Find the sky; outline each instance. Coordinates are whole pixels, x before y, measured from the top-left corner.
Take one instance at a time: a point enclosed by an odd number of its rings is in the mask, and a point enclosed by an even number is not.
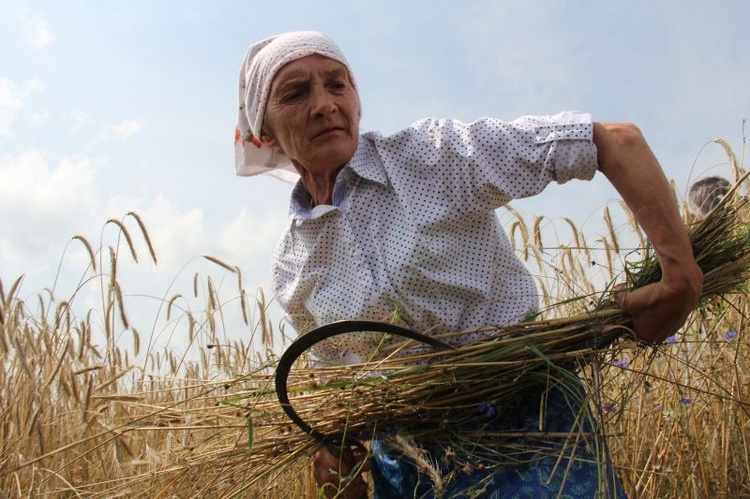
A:
[[[339,43],[355,73],[363,106],[361,129],[392,133],[425,116],[451,117],[470,122],[485,115],[510,120],[520,116],[574,110],[590,112],[596,121],[629,121],[640,127],[681,197],[691,181],[709,174],[731,175],[724,153],[712,140],[721,137],[742,155],[745,121],[750,115],[750,3],[745,0],[593,2],[432,0],[360,2],[352,1],[259,1],[103,2],[76,0],[58,2],[2,0],[0,8],[0,278],[6,291],[17,277],[24,276],[20,297],[30,302],[46,288],[63,300],[88,283],[86,251],[74,235],[86,237],[96,249],[123,244],[109,218],[121,219],[131,231],[141,263],[132,266],[126,253],[118,254],[127,309],[142,323],[141,332],[181,346],[179,325],[152,325],[163,299],[178,293],[192,299],[194,275],[209,276],[230,302],[237,291],[236,277],[200,256],[208,254],[242,270],[242,284],[251,295],[262,289],[268,298],[271,253],[285,223],[291,185],[268,177],[240,178],[233,173],[233,134],[236,117],[238,70],[250,43],[284,31],[307,29],[324,31]],[[595,231],[601,207],[616,200],[616,192],[602,179],[551,186],[539,197],[513,204],[523,213],[557,217],[566,216]],[[145,222],[158,257],[158,264],[149,261],[147,249],[129,212],[136,212]],[[227,337],[244,338],[249,330],[227,318]],[[76,302],[80,307],[96,306],[96,293],[81,293]],[[281,322],[282,312],[271,306],[271,321]]]

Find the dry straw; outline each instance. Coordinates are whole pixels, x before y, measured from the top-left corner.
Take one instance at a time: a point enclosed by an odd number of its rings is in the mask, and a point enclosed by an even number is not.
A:
[[[650,498],[741,494],[750,490],[748,379],[739,366],[748,366],[746,343],[722,340],[732,328],[744,335],[750,265],[747,198],[735,192],[747,179],[737,174],[735,190],[705,220],[687,221],[696,256],[706,276],[701,304],[680,342],[656,349],[638,347],[631,339],[629,321],[611,301],[609,291],[594,295],[573,248],[562,248],[557,266],[574,281],[555,288],[556,304],[534,320],[506,328],[486,328],[487,338],[450,352],[410,351],[382,347],[380,358],[364,364],[311,370],[301,360],[290,376],[292,404],[304,419],[321,432],[366,439],[372,436],[391,439],[418,459],[412,438],[466,450],[488,436],[481,431],[452,431],[477,417],[478,404],[491,404],[498,412],[513,404],[518,393],[583,377],[593,389],[587,392],[604,429],[632,437],[625,443],[608,441],[628,492]],[[113,268],[109,279],[102,277],[104,324],[91,312],[81,321],[71,316],[71,300],[54,305],[51,293],[39,297],[43,313],[33,318],[19,296],[20,279],[0,291],[0,353],[3,361],[0,439],[0,491],[9,496],[130,497],[300,497],[313,490],[306,461],[317,443],[293,425],[280,408],[273,387],[275,359],[239,342],[228,345],[216,336],[223,306],[213,279],[194,278],[191,296],[204,298],[205,316],[187,310],[188,295],[164,298],[164,309],[172,322],[181,309],[190,343],[202,337],[206,345],[197,364],[187,364],[172,352],[146,351],[142,369],[133,370],[125,352],[111,343],[101,348],[92,342],[97,328],[104,328],[111,342],[117,327],[128,327],[123,294]],[[529,260],[543,266],[542,219],[537,218],[531,233],[519,218],[510,235]],[[626,270],[627,285],[637,287],[659,280],[659,265],[648,247]],[[501,463],[522,451],[510,444],[483,451],[467,467]],[[96,270],[107,271],[119,252],[100,252],[98,266],[86,238],[79,237]],[[610,213],[604,214],[610,237],[602,240],[610,253],[618,247]],[[259,327],[266,346],[271,345],[269,320],[261,303]],[[706,410],[680,413],[684,402],[704,397]],[[591,259],[583,236],[567,219],[577,247]],[[207,260],[240,279],[239,269],[216,259]],[[546,435],[525,434],[532,447],[540,436],[566,438],[571,435]],[[156,258],[141,221],[133,216],[144,234],[152,261]],[[622,369],[614,365],[627,352],[631,363]],[[134,240],[123,236],[131,257],[135,258]],[[596,447],[609,436],[600,432],[592,440]],[[616,273],[610,264],[604,269],[614,283]],[[242,301],[242,317],[247,325],[247,304]],[[697,330],[711,342],[691,336]],[[582,396],[570,388],[570,397]]]
[[[469,422],[477,422],[479,404],[491,404],[498,412],[513,405],[520,394],[544,388],[553,383],[569,387],[570,396],[580,396],[573,387],[579,375],[586,377],[611,363],[622,347],[633,346],[630,320],[612,303],[609,291],[595,297],[588,295],[559,304],[567,310],[579,310],[577,314],[549,319],[538,319],[503,328],[485,328],[486,338],[451,351],[425,351],[403,354],[413,343],[382,348],[377,359],[363,364],[310,369],[301,364],[289,375],[291,402],[298,414],[316,430],[328,434],[365,440],[372,437],[395,440],[413,437],[450,448],[474,448],[489,435],[480,431],[455,431]],[[280,410],[273,389],[273,361],[247,376],[203,387],[199,399],[205,405],[182,412],[176,407],[159,410],[173,412],[176,422],[191,414],[191,423],[183,428],[194,436],[203,435],[203,445],[182,453],[177,463],[137,477],[153,480],[167,489],[174,486],[187,487],[191,476],[201,475],[201,482],[187,489],[190,495],[204,495],[209,489],[226,497],[249,491],[269,490],[269,497],[281,497],[279,478],[298,468],[317,443],[293,425]],[[731,295],[745,292],[750,275],[750,246],[747,199],[732,192],[709,216],[688,226],[696,257],[706,276],[700,308],[729,302]],[[629,288],[636,288],[660,280],[660,265],[648,247],[640,260],[629,264],[626,275]],[[507,448],[501,442],[466,462],[467,468],[506,464],[518,454],[518,442],[510,439]],[[556,435],[524,433],[532,448],[536,438],[551,437]],[[149,418],[145,418],[132,428],[147,432]],[[601,434],[592,436],[595,447],[602,449]],[[463,332],[436,335],[445,341]],[[519,437],[518,433],[509,432],[495,437]],[[117,491],[118,481],[109,485]]]
[[[630,337],[630,319],[621,312],[605,292],[593,308],[581,314],[556,319],[531,321],[503,328],[486,328],[486,339],[463,345],[451,352],[434,351],[397,358],[387,357],[359,365],[313,371],[300,370],[295,377],[294,388],[299,394],[295,406],[311,425],[327,433],[370,431],[383,426],[416,427],[428,422],[435,425],[435,434],[442,434],[456,423],[463,421],[476,411],[476,405],[484,400],[503,408],[515,395],[529,389],[528,384],[546,380],[546,374],[552,370],[572,370],[600,357],[610,344],[623,337]],[[705,275],[702,303],[724,299],[732,293],[744,292],[750,269],[750,237],[746,223],[747,199],[730,195],[711,215],[689,227],[695,255]],[[626,282],[631,289],[659,281],[661,270],[653,253],[648,247],[644,259],[629,265]],[[318,384],[309,378],[340,379],[347,374],[354,378]],[[334,399],[345,411],[326,410]],[[456,333],[435,336],[447,340]],[[381,356],[390,354],[391,350],[382,349]]]

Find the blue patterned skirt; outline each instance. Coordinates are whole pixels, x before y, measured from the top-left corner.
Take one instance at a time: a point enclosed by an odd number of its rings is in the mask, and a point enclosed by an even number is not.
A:
[[[456,446],[447,445],[442,438],[440,446],[416,441],[422,458],[427,459],[442,477],[442,494],[436,494],[433,481],[403,451],[378,440],[371,442],[374,454],[372,472],[376,499],[428,498],[591,498],[595,497],[620,498],[627,497],[610,462],[603,439],[595,437],[595,423],[588,408],[581,383],[568,382],[564,389],[560,385],[549,390],[543,395],[541,389],[525,395],[517,403],[498,414],[487,404],[478,408],[483,414],[482,421],[469,424],[455,435]],[[482,437],[465,439],[472,429],[480,431]],[[540,401],[545,409],[540,413]],[[519,436],[508,436],[517,432]]]

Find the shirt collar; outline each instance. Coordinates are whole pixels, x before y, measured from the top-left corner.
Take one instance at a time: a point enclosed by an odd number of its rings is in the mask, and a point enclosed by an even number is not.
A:
[[[360,136],[358,147],[354,155],[347,166],[351,168],[356,174],[368,180],[376,182],[384,186],[389,182],[385,171],[372,138],[372,132]]]
[[[374,144],[370,137],[370,133],[360,136],[358,146],[354,155],[338,174],[337,182],[354,182],[358,176],[385,186],[388,181],[387,176]],[[311,197],[300,179],[294,187],[291,197],[290,213],[304,218],[310,218],[314,215],[311,209]]]

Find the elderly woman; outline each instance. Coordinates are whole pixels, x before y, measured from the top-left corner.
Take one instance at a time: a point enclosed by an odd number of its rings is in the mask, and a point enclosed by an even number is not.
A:
[[[300,335],[318,325],[342,319],[384,320],[395,313],[412,329],[426,333],[469,330],[488,325],[502,325],[521,321],[537,308],[537,294],[532,277],[513,252],[494,212],[510,200],[538,194],[552,181],[588,180],[601,170],[624,199],[655,247],[663,271],[661,282],[617,295],[617,302],[632,318],[636,335],[645,342],[658,343],[678,330],[696,304],[703,283],[667,179],[638,129],[631,124],[593,123],[588,115],[568,112],[551,116],[525,117],[509,122],[488,118],[468,124],[449,119],[426,118],[388,137],[374,132],[360,134],[361,107],[354,75],[340,48],[329,38],[317,32],[292,32],[262,40],[250,48],[240,74],[240,110],[235,140],[238,175],[295,174],[299,178],[291,197],[291,216],[274,254],[273,273],[276,297]],[[574,494],[589,498],[597,493],[622,494],[616,479],[600,484],[596,463],[582,459],[567,476],[547,460],[541,459],[516,467],[448,482],[447,497],[472,494],[471,487],[481,483],[482,497],[551,496]],[[365,468],[372,468],[375,497],[426,497],[431,486],[411,461],[374,445],[375,454]],[[322,362],[351,363],[370,358],[376,346],[365,336],[343,336],[314,347],[314,356]],[[315,455],[317,482],[332,490],[352,466],[324,448]],[[559,410],[540,424],[565,432],[573,423],[570,409],[550,403]],[[348,481],[338,497],[364,497],[366,486],[360,477]],[[531,400],[526,414],[538,428],[539,398]]]

